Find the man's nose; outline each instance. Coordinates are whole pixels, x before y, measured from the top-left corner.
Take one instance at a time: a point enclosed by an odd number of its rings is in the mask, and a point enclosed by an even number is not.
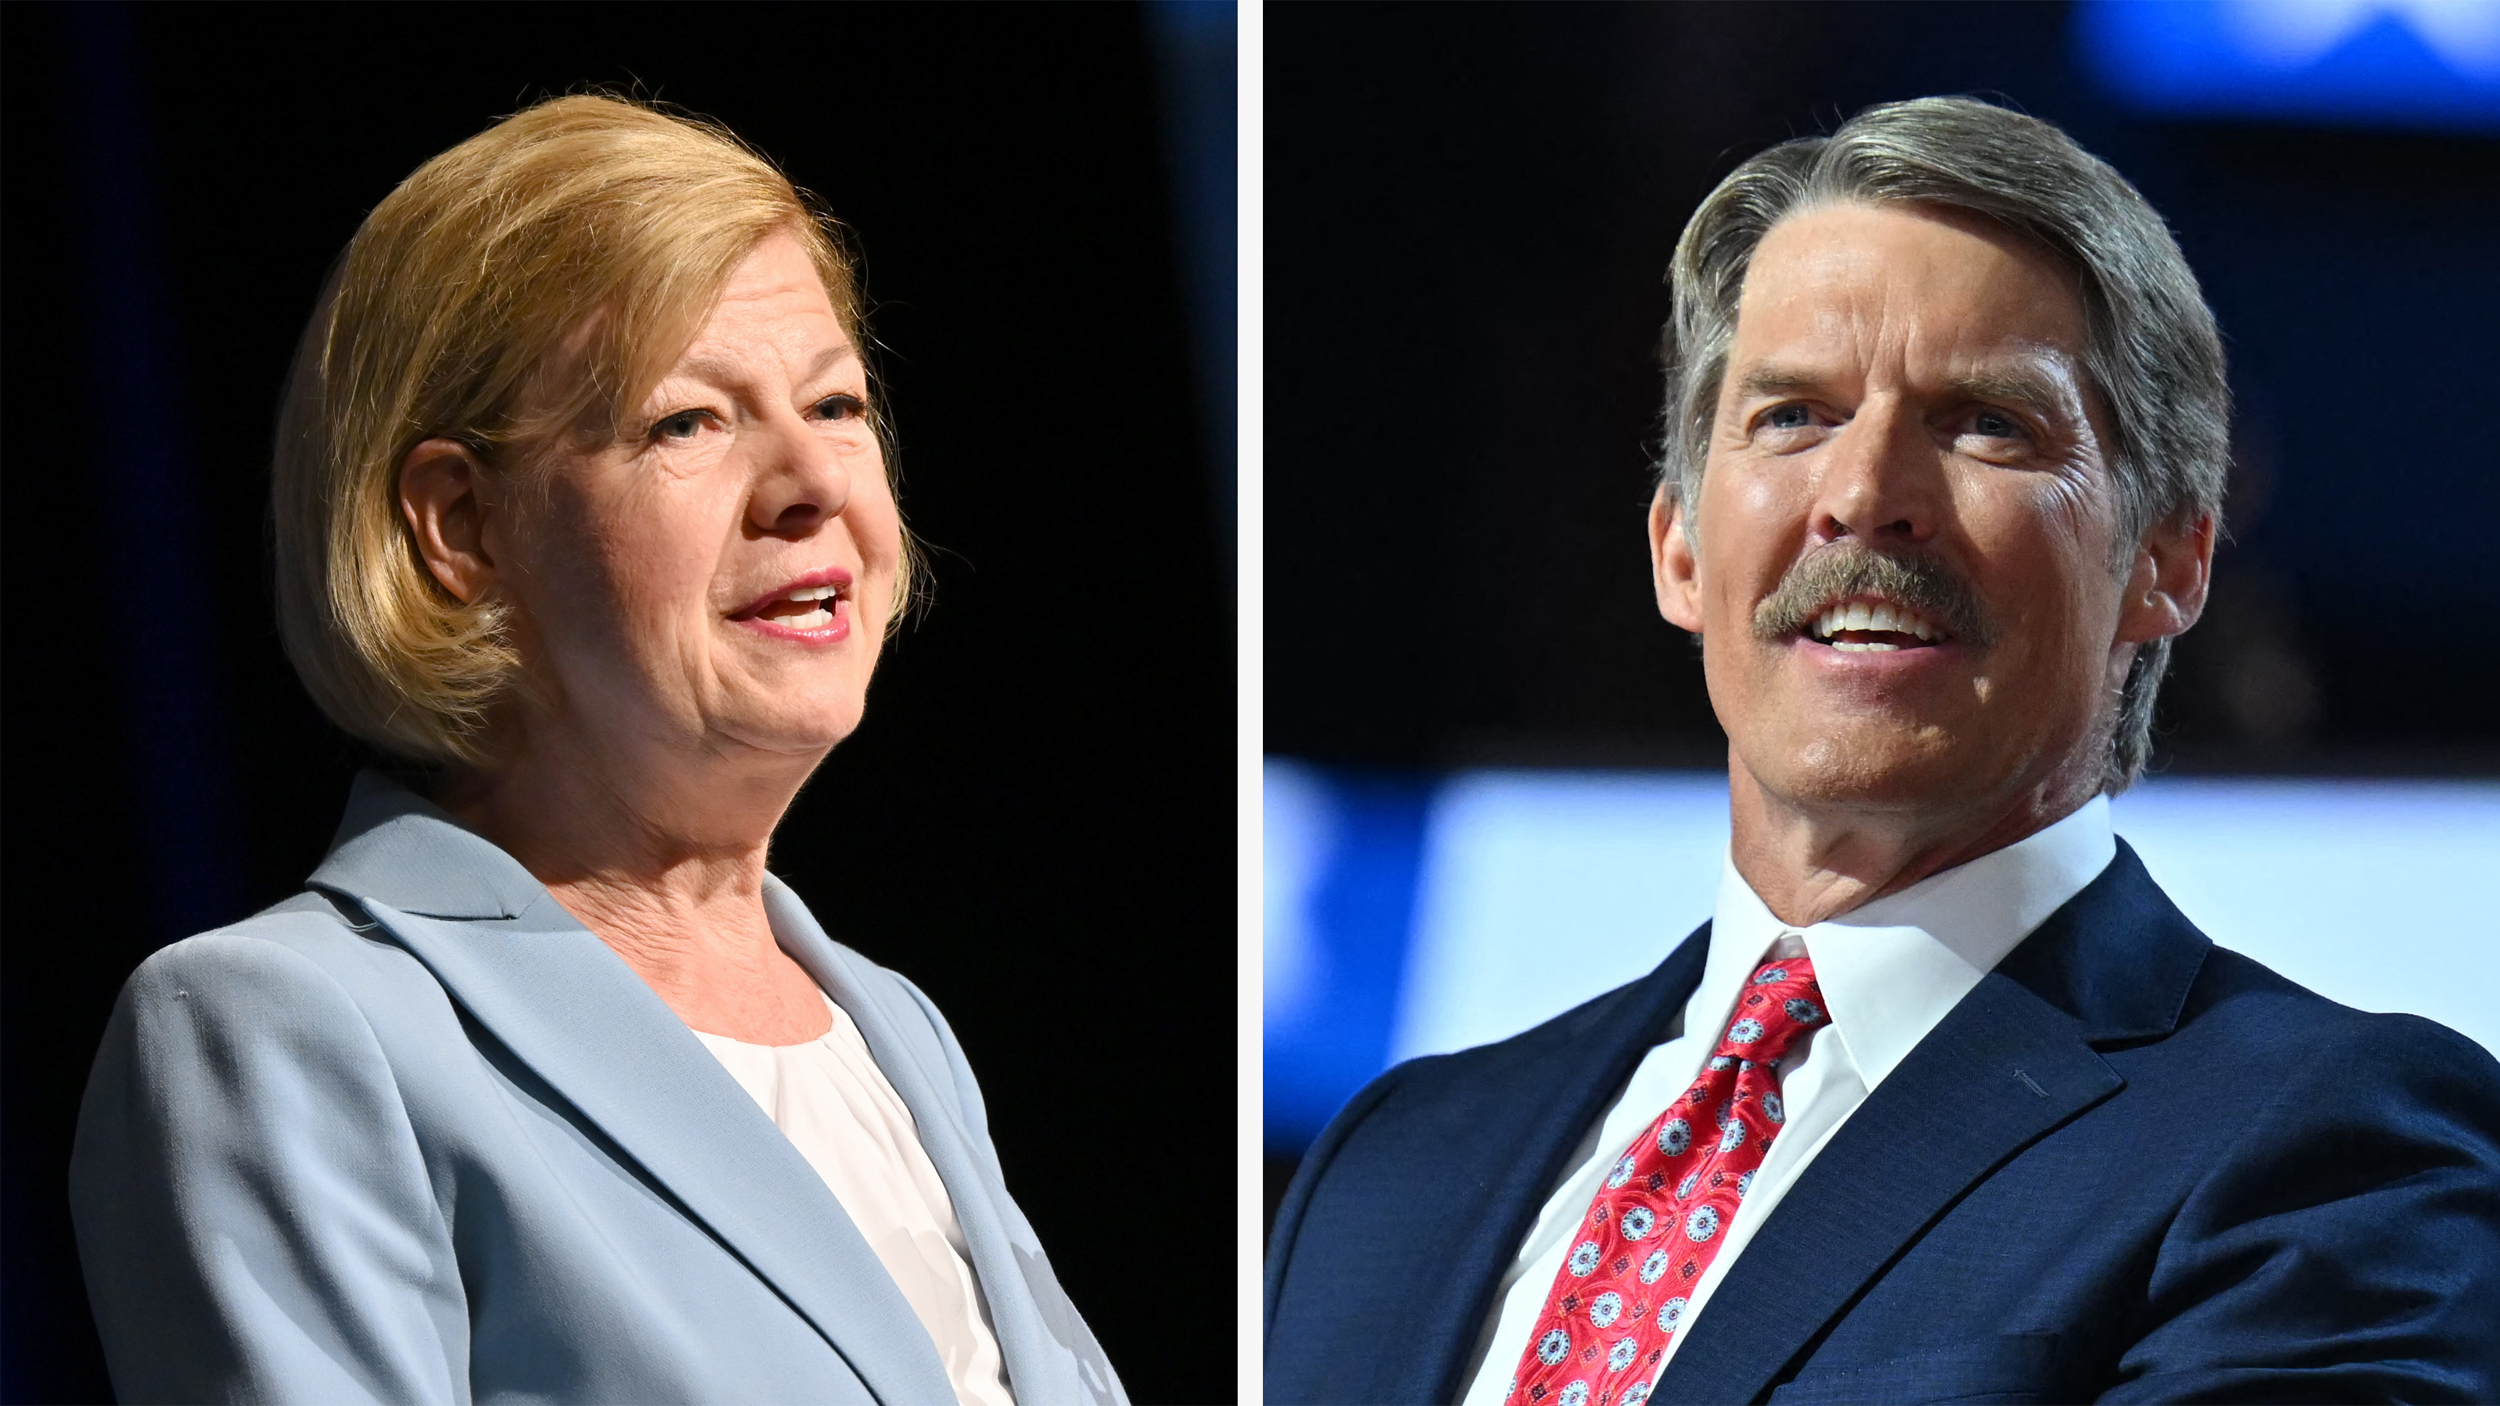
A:
[[[1931,538],[1942,518],[1946,489],[1942,456],[1922,420],[1893,401],[1881,400],[1865,404],[1829,443],[1818,482],[1810,531],[1824,543],[1852,536],[1874,547],[1919,545]]]

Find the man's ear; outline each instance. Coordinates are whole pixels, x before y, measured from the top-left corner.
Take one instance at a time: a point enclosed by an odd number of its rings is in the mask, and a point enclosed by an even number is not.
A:
[[[2199,619],[2206,600],[2216,536],[2215,515],[2199,511],[2151,526],[2139,544],[2122,600],[2117,642],[2139,644],[2182,634]]]
[[[448,439],[434,438],[418,443],[403,459],[398,477],[398,507],[413,531],[420,556],[442,587],[463,604],[474,604],[496,584],[496,565],[486,547],[485,469],[472,448]]]
[[[1648,520],[1655,592],[1660,613],[1669,622],[1696,635],[1703,633],[1703,618],[1695,552],[1685,530],[1684,506],[1678,497],[1663,483],[1655,493]]]

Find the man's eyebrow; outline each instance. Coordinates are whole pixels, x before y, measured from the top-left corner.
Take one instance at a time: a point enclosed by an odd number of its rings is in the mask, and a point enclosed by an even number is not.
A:
[[[1976,371],[1955,376],[1947,382],[1946,392],[1962,399],[2013,405],[2028,409],[2045,418],[2064,419],[2076,408],[2070,395],[2050,376],[2028,367]]]
[[[1802,368],[1774,363],[1763,363],[1751,368],[1738,380],[1736,388],[1738,395],[1745,398],[1788,395],[1816,389],[1823,385],[1824,378]]]
[[[1953,376],[1944,383],[1943,392],[1954,398],[2020,406],[2048,418],[2068,418],[2075,408],[2073,399],[2056,377],[2044,369],[2018,363],[2010,366],[1979,369]],[[1827,377],[1800,366],[1764,362],[1746,371],[1735,384],[1739,398],[1780,397],[1818,391],[1826,385]]]

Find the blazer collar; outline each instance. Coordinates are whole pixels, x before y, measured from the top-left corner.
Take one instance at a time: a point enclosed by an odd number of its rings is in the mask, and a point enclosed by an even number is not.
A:
[[[952,1389],[934,1345],[860,1233],[805,1160],[656,994],[507,854],[395,782],[370,772],[360,775],[335,847],[309,884],[349,903],[427,966],[457,1004],[590,1125],[593,1132],[809,1320],[881,1401],[952,1400]],[[867,1032],[884,1024],[850,981],[825,988]],[[869,1037],[883,1068],[896,1042],[888,1036]],[[905,1099],[925,1129],[930,1099]]]
[[[2069,903],[2055,912],[1996,968],[1996,974],[2015,982],[2077,1022],[2081,1039],[2096,1046],[2161,1037],[2174,1031],[2212,944],[2166,897],[2131,846],[2120,840],[2109,867]]]
[[[925,1035],[941,1026],[934,1012],[914,1004],[916,993],[892,976],[872,980],[870,965],[829,938],[793,891],[768,874],[764,896],[776,937],[781,945],[853,1019],[876,1062],[910,1112],[924,1150],[949,1192],[1007,1369],[1010,1390],[1020,1401],[1117,1401],[1116,1377],[1096,1342],[1073,1315],[1053,1315],[1043,1308],[1066,1302],[1032,1229],[1013,1208],[994,1154],[987,1150],[985,1115],[976,1087],[958,1080],[943,1048]]]
[[[515,919],[540,908],[537,918],[559,909],[546,889],[516,860],[401,783],[377,771],[365,770],[355,776],[348,805],[326,856],[307,882],[312,887],[379,901],[406,914],[456,920]]]
[[[2186,995],[2211,945],[2163,896],[2131,849],[2121,843],[2109,867],[1983,979],[1866,1099],[1811,1162],[1736,1261],[1658,1383],[1656,1401],[1745,1401],[1761,1398],[1874,1277],[1970,1186],[2033,1142],[2121,1089],[2125,1082],[2093,1046],[2161,1037],[2176,1028]]]

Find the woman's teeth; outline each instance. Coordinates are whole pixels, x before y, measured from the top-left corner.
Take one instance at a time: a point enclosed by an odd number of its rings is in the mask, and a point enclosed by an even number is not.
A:
[[[797,591],[767,607],[761,614],[775,623],[788,628],[803,630],[825,628],[834,623],[834,611],[839,602],[839,587],[823,586]]]
[[[1844,652],[1890,651],[1912,646],[1893,640],[1862,638],[1867,635],[1906,635],[1918,641],[1933,642],[1938,636],[1936,629],[1916,613],[1887,602],[1855,601],[1829,608],[1810,625],[1810,633],[1816,639]],[[1845,633],[1862,636],[1854,639],[1838,638]]]

